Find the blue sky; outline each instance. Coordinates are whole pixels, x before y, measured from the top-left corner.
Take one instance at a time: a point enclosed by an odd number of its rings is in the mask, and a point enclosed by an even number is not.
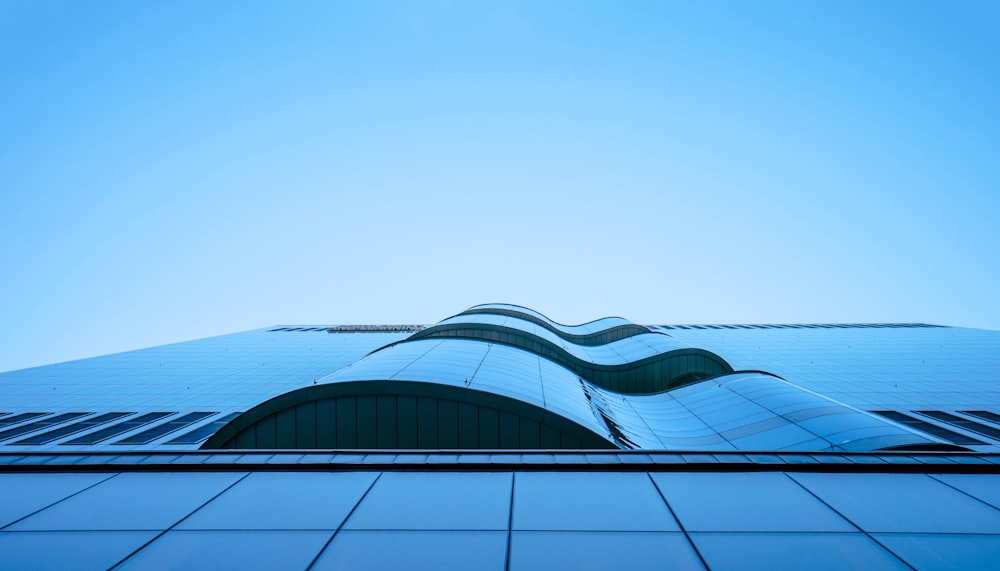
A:
[[[704,323],[914,321],[1000,329],[1000,223],[1000,4],[986,1],[688,2],[24,2],[0,2],[0,371],[284,323],[430,323],[482,302],[518,302],[569,324],[615,314],[646,323]]]

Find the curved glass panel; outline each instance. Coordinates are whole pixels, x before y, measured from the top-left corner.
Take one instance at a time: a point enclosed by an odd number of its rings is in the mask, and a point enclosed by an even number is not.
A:
[[[467,339],[431,338],[398,343],[371,354],[352,365],[317,380],[316,385],[274,398],[234,420],[228,433],[214,437],[205,447],[212,448],[268,415],[278,418],[283,412],[315,401],[322,389],[343,386],[340,396],[359,395],[350,403],[351,422],[377,430],[384,420],[375,418],[383,404],[395,416],[399,405],[394,397],[439,399],[436,422],[441,414],[455,414],[456,442],[482,442],[483,423],[506,413],[534,418],[541,425],[521,429],[563,434],[598,435],[609,444],[625,449],[696,450],[825,450],[854,451],[896,446],[932,446],[940,443],[914,431],[799,388],[772,375],[758,372],[733,373],[661,393],[639,395],[623,394],[595,385],[562,365],[530,351],[508,345]],[[360,433],[350,446],[379,448],[382,437],[363,439]],[[322,413],[316,409],[314,425],[323,424]],[[283,441],[280,433],[273,438],[254,442]],[[467,403],[466,421],[462,421],[462,402]],[[478,414],[467,407],[488,407]],[[545,437],[537,436],[529,442],[542,443]],[[399,446],[394,437],[385,446]],[[267,421],[271,432],[276,421]]]
[[[529,350],[564,365],[595,384],[618,392],[639,393],[657,392],[698,380],[732,372],[732,368],[719,356],[704,350],[684,345],[668,335],[657,333],[643,333],[598,345],[579,345],[532,321],[506,315],[480,313],[469,315],[463,314],[449,318],[412,336],[403,343],[425,338],[456,338],[477,339],[511,345]]]
[[[519,318],[535,323],[557,334],[562,337],[581,345],[592,345],[601,344],[638,334],[651,332],[649,328],[631,322],[621,317],[607,317],[579,325],[566,325],[555,322],[537,311],[525,307],[509,304],[481,304],[473,307],[459,315],[488,314],[508,316]]]

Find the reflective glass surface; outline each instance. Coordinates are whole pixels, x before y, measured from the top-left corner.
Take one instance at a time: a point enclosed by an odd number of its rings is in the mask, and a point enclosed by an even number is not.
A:
[[[56,571],[102,571],[107,570],[154,538],[158,532],[148,531],[67,531],[59,532],[44,531],[40,532],[0,532],[0,569],[11,570]]]
[[[907,570],[908,566],[868,537],[860,533],[691,533],[690,537],[710,569],[741,570],[755,571],[760,569],[797,571],[805,568],[818,571],[841,571],[847,569],[886,570]]]
[[[504,570],[507,532],[491,531],[345,531],[339,533],[312,569],[321,571],[371,569],[426,569],[463,571],[468,570]]]
[[[244,531],[169,531],[150,545],[126,561],[119,569],[164,569],[208,571],[223,569],[255,570],[268,571],[278,569],[305,569],[330,538],[331,532],[298,530],[292,531]]]
[[[980,533],[1000,534],[1000,511],[924,474],[824,474],[800,473],[790,476],[866,532]]]
[[[955,570],[987,570],[1000,569],[1000,535],[914,534],[873,534],[874,538],[910,565],[922,571]]]
[[[337,529],[374,481],[377,475],[372,473],[296,473],[267,472],[251,474],[181,522],[177,529]]]
[[[67,497],[110,478],[112,474],[90,474],[86,473],[66,474],[34,474],[30,473],[14,474],[0,474],[0,528],[60,501]]]
[[[509,520],[512,474],[506,473],[435,474],[417,473],[384,473],[376,484],[344,525],[345,529],[507,530]]]
[[[842,532],[856,531],[856,528],[783,473],[659,473],[651,475],[687,531],[819,531]]]
[[[515,496],[512,527],[517,530],[594,530],[617,531],[679,531],[675,520],[645,473],[541,473],[517,473],[514,480]]]
[[[244,473],[202,473],[180,477],[167,473],[130,473],[117,475],[22,520],[9,528],[14,531],[25,530],[160,530],[169,528],[244,476]]]
[[[704,568],[687,539],[680,533],[646,532],[615,533],[609,532],[522,531],[513,531],[511,538],[510,570],[515,571],[542,571],[556,569],[624,569],[637,571],[662,569],[699,570]]]

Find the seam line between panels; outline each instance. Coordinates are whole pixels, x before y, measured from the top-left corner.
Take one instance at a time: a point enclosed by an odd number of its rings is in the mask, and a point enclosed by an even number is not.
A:
[[[932,474],[923,474],[926,476],[966,496],[995,510],[1000,511],[1000,509],[986,501],[949,483],[936,477]]]
[[[493,343],[489,343],[487,349],[479,363],[474,371],[470,377],[466,381],[465,386],[468,387],[473,383],[474,383],[478,372],[488,356],[489,353],[494,345]]]
[[[234,482],[217,493],[174,523],[154,536],[153,538],[146,542],[123,558],[117,563],[109,568],[109,571],[119,568],[123,564],[138,553],[153,543],[204,507],[241,482],[249,476],[252,472],[248,472]]]
[[[865,536],[894,557],[902,563],[908,568],[915,571],[917,570],[898,554],[869,533],[852,520],[835,508],[814,492],[802,483],[787,473],[782,472],[784,475],[829,509],[845,520],[859,531]]]
[[[406,365],[398,369],[394,374],[390,376],[388,380],[393,380],[400,375],[407,369],[415,363],[423,358],[432,351],[439,347],[445,340],[441,340],[416,357]]]
[[[706,571],[710,569],[708,565],[697,546],[693,541],[690,536],[684,525],[674,511],[672,507],[655,480],[648,471],[646,474],[680,529],[686,539]]]
[[[544,408],[548,409],[548,404],[546,399],[545,390],[545,384],[542,371],[541,362],[541,355],[536,354],[536,359],[538,367],[539,375],[539,382],[541,393],[543,405]]]
[[[343,520],[337,527],[306,568],[306,571],[311,570],[329,547],[332,542],[343,527],[367,496],[385,472],[380,472],[361,496]]]
[[[514,497],[516,481],[516,472],[511,472],[511,491],[509,507],[507,535],[504,570],[509,571],[510,567],[510,561],[512,537],[512,527],[513,513]]]
[[[46,505],[20,518],[19,518],[0,528],[1,531],[37,514],[42,511],[65,501],[113,478],[120,475],[122,473],[118,472],[96,482],[60,499]]]

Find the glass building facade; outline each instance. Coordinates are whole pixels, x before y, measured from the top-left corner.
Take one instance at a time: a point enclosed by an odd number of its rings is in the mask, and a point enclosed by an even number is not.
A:
[[[472,568],[798,569],[803,568],[985,569],[1000,567],[1000,332],[917,324],[647,325],[612,317],[569,327],[524,307],[488,303],[427,326],[281,326],[0,374],[0,569],[217,568],[305,569]]]

